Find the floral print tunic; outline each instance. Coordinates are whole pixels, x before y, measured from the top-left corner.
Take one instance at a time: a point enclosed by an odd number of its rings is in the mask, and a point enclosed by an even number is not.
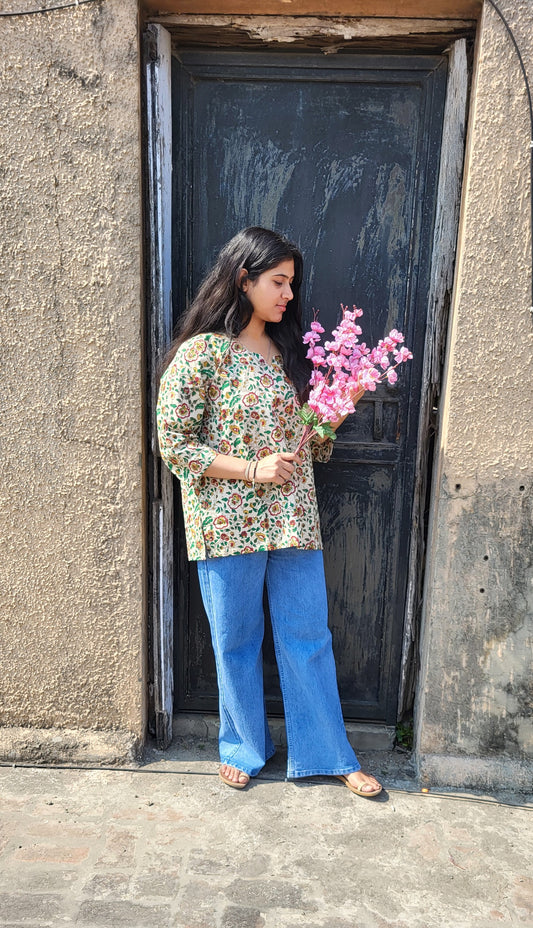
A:
[[[172,472],[180,478],[188,553],[190,560],[293,547],[319,550],[322,546],[312,464],[313,460],[329,460],[333,442],[309,443],[301,453],[302,463],[283,486],[272,483],[252,483],[243,479],[216,479],[203,475],[218,453],[240,457],[244,460],[258,460],[272,453],[296,450],[304,426],[297,414],[298,400],[293,386],[285,374],[279,353],[269,364],[258,354],[224,335],[209,333],[195,336],[182,344],[162,378],[157,408],[157,421],[161,455]]]

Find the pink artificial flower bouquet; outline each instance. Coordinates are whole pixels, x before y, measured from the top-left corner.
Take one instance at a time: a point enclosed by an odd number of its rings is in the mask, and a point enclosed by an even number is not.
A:
[[[362,329],[355,321],[364,313],[354,305],[352,311],[341,303],[342,319],[332,333],[332,340],[320,345],[321,337],[325,330],[316,319],[311,323],[311,330],[304,335],[303,342],[309,346],[307,356],[314,364],[309,384],[311,388],[307,403],[298,411],[305,427],[297,450],[297,454],[313,436],[336,438],[332,425],[342,417],[354,412],[356,404],[366,391],[375,391],[377,384],[386,380],[393,385],[397,380],[396,367],[414,356],[406,347],[399,347],[404,341],[403,335],[394,328],[370,350],[365,343],[359,343],[358,336],[362,334]],[[390,353],[395,363],[391,364]]]

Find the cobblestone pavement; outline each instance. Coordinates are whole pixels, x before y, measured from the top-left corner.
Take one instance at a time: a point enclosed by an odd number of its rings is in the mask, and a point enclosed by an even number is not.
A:
[[[501,926],[533,926],[532,798],[503,794],[492,796],[419,790],[406,763],[399,768],[391,754],[361,756],[363,767],[384,778],[386,790],[377,800],[365,800],[351,794],[340,782],[320,778],[285,782],[282,761],[272,761],[244,793],[229,789],[219,781],[213,745],[183,742],[163,755],[152,750],[139,768],[104,769],[1,767],[2,809],[0,819],[0,926],[11,928],[75,925],[81,928],[377,928],[494,928]]]

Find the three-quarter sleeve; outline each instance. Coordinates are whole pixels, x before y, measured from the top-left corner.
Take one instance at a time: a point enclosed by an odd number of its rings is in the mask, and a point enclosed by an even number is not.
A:
[[[209,383],[214,373],[214,360],[205,338],[198,336],[180,346],[174,358],[161,379],[156,415],[160,453],[166,464],[175,475],[181,478],[189,472],[191,476],[198,477],[210,466],[217,454],[214,449],[200,440],[200,435],[204,414]]]

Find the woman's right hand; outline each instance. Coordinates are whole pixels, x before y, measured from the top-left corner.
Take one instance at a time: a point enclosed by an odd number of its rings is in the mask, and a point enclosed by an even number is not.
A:
[[[301,458],[295,453],[282,452],[266,456],[258,461],[255,473],[255,481],[262,483],[272,482],[281,485],[285,484],[290,478],[295,468],[295,464],[302,464]]]

